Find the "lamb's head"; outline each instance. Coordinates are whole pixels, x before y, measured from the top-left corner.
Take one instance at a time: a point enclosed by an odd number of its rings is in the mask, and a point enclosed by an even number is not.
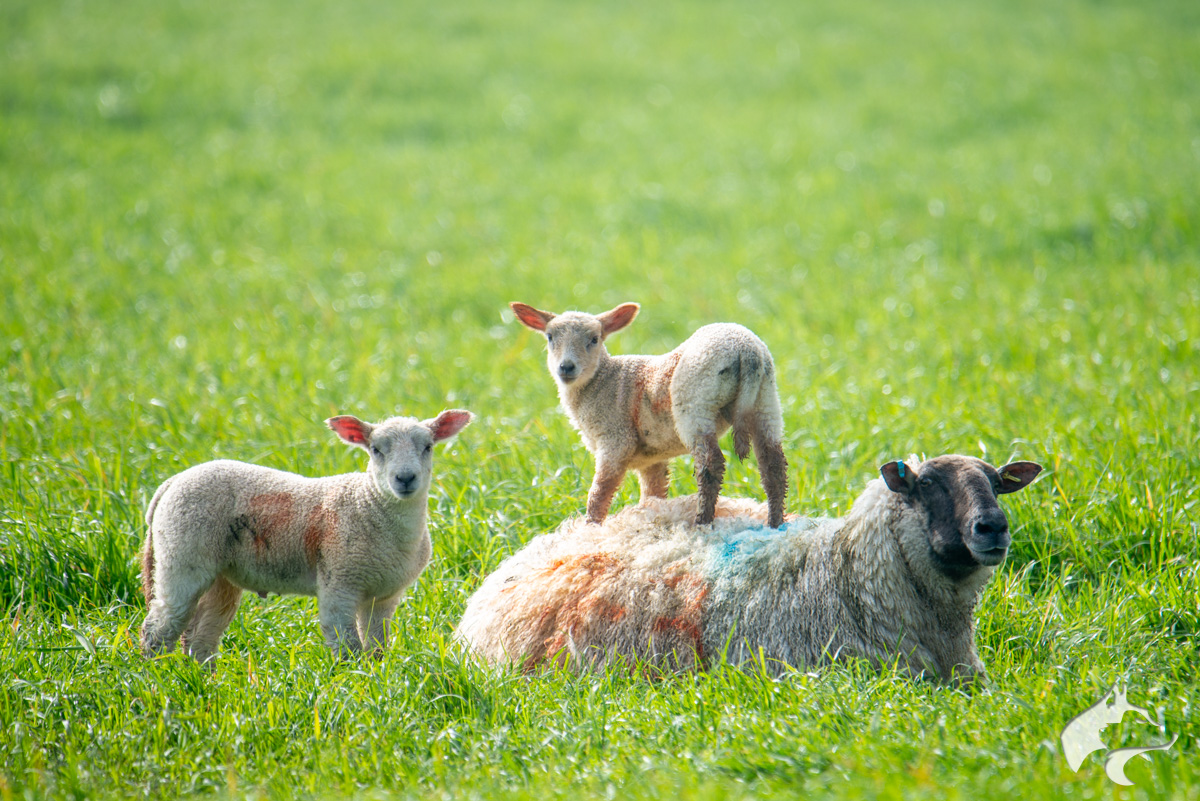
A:
[[[946,454],[915,465],[899,461],[886,463],[880,470],[887,487],[904,498],[905,503],[927,515],[930,553],[938,571],[952,579],[962,579],[983,567],[994,567],[1004,560],[1011,540],[1007,519],[997,502],[997,495],[1018,491],[1028,485],[1042,469],[1037,463],[1023,461],[1013,462],[997,469],[977,458]]]
[[[584,386],[593,377],[605,352],[604,341],[609,335],[627,326],[638,313],[639,307],[636,303],[626,303],[599,315],[571,311],[557,314],[540,310],[526,304],[514,302],[510,304],[519,321],[527,327],[546,335],[548,350],[547,363],[551,375],[563,386]]]
[[[431,479],[433,443],[453,437],[472,420],[472,413],[461,410],[446,410],[433,419],[421,421],[414,418],[394,417],[377,424],[370,424],[348,415],[338,416],[329,419],[325,422],[343,441],[364,449],[371,455],[367,471],[380,491],[402,500],[426,496]]]

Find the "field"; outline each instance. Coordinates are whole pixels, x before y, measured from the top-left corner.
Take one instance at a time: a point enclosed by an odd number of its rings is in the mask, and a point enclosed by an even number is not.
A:
[[[462,2],[458,3],[4,0],[0,23],[0,798],[166,797],[369,798],[1200,798],[1200,193],[1200,6],[1192,0],[818,2]],[[507,301],[597,311],[635,299],[643,314],[608,344],[615,353],[665,352],[702,323],[728,319],[750,326],[771,346],[780,372],[794,513],[841,514],[886,459],[951,452],[1046,465],[1034,486],[1005,500],[1015,544],[978,608],[978,646],[992,678],[972,694],[850,664],[774,678],[729,667],[662,680],[488,671],[464,658],[449,637],[470,593],[508,553],[582,510],[593,463],[559,408],[539,339],[513,322]],[[446,406],[473,409],[478,420],[437,456],[430,506],[435,559],[398,610],[399,635],[383,660],[337,664],[322,646],[312,598],[246,598],[211,674],[178,655],[143,661],[135,641],[144,610],[137,571],[146,501],[166,476],[207,458],[236,458],[313,475],[361,469],[365,461],[321,425],[332,414],[431,416]],[[1075,775],[1062,758],[1059,730],[1118,680],[1163,723],[1126,722],[1104,733],[1110,748],[1179,739],[1172,749],[1130,762],[1131,789],[1110,783],[1096,755]],[[755,465],[731,460],[725,494],[762,497]],[[677,459],[671,492],[692,492],[691,460]],[[615,505],[637,502],[631,475]]]

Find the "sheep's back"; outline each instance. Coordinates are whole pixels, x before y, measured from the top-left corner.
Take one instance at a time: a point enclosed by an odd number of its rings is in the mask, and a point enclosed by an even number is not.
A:
[[[624,510],[597,527],[576,519],[565,522],[557,531],[537,537],[501,565],[471,598],[456,634],[469,648],[493,663],[517,663],[527,670],[547,662],[579,668],[635,660],[668,670],[702,666],[720,653],[741,618],[734,610],[752,608],[765,614],[793,602],[785,596],[798,584],[794,573],[820,522],[795,518],[783,532],[765,528],[766,505],[742,499],[721,499],[713,526],[694,528],[695,496],[655,500]]]

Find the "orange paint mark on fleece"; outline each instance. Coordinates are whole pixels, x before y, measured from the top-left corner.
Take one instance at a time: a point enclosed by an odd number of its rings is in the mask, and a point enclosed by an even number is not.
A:
[[[589,633],[594,627],[610,625],[625,618],[626,610],[603,596],[604,586],[611,586],[615,577],[627,567],[608,553],[592,553],[553,561],[546,567],[534,573],[520,585],[523,592],[560,600],[540,606],[531,641],[533,647],[524,660],[523,670],[529,672],[548,659],[561,666],[569,659],[568,644],[573,641],[589,641]]]
[[[704,656],[702,623],[703,605],[709,591],[708,585],[699,577],[690,573],[678,572],[663,581],[664,586],[676,592],[682,601],[682,606],[674,616],[656,618],[651,628],[655,635],[661,635],[666,638],[666,642],[655,644],[665,646],[664,650],[675,650],[680,657],[687,651],[694,653],[697,663],[703,662]]]
[[[295,516],[295,501],[289,493],[267,493],[254,496],[249,500],[247,510],[252,541],[256,553],[260,555],[270,547],[270,542],[282,532],[286,532],[292,526]]]
[[[651,397],[651,406],[654,414],[662,414],[669,410],[671,402],[670,383],[682,355],[679,351],[673,351],[664,356],[663,363],[650,380],[649,390]]]
[[[308,515],[302,539],[306,562],[311,567],[316,565],[321,556],[323,543],[332,537],[338,522],[338,514],[324,505],[318,505]]]

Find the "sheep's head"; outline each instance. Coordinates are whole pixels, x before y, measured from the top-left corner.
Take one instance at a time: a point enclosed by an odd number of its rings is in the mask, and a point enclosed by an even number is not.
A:
[[[326,423],[343,441],[366,450],[370,455],[368,472],[380,491],[402,500],[425,496],[430,484],[432,469],[432,450],[434,443],[453,437],[472,420],[472,413],[461,410],[448,410],[431,419],[422,421],[413,418],[395,417],[378,424],[370,424],[348,415],[329,418]]]
[[[547,364],[552,377],[563,386],[583,386],[593,377],[605,351],[604,341],[609,335],[627,326],[638,313],[639,307],[636,303],[626,303],[599,315],[571,311],[558,314],[539,310],[526,304],[514,302],[510,304],[519,321],[527,327],[546,335],[548,349]]]
[[[924,511],[928,517],[929,544],[933,559],[939,571],[953,579],[963,578],[981,567],[994,567],[1004,560],[1011,540],[1007,519],[997,502],[997,495],[1018,491],[1028,485],[1042,469],[1037,463],[1023,461],[1011,463],[997,469],[977,458],[953,455],[947,455],[928,460],[916,466],[900,461],[886,463],[879,469],[889,489],[902,496],[913,507]]]

